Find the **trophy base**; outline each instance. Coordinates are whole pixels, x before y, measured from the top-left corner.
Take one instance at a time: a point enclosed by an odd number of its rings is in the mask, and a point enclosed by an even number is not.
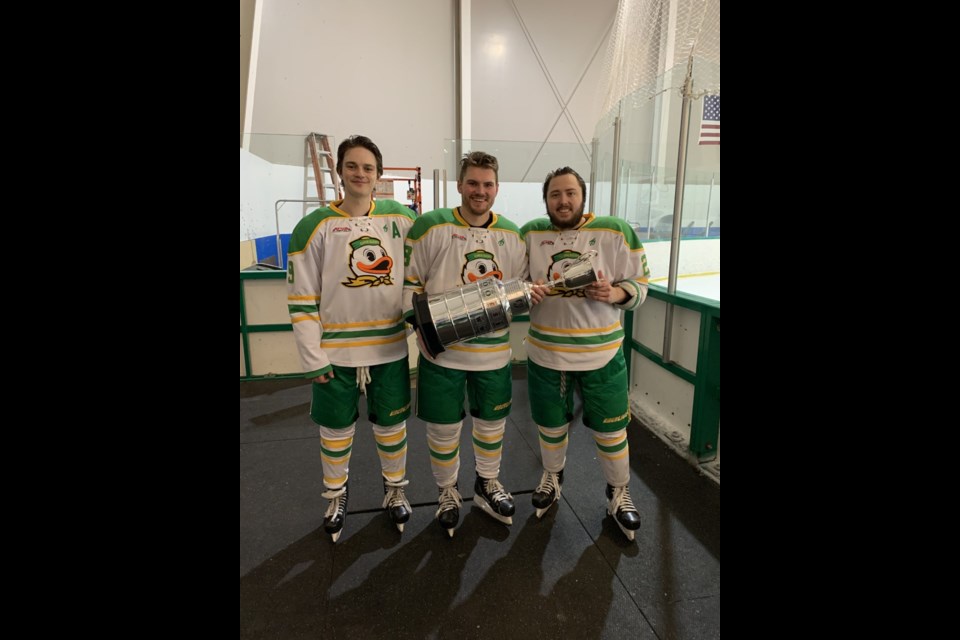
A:
[[[415,293],[413,297],[413,310],[417,325],[419,328],[423,346],[430,357],[435,359],[438,355],[446,350],[441,340],[440,335],[436,326],[432,319],[429,304],[429,296],[424,293]]]

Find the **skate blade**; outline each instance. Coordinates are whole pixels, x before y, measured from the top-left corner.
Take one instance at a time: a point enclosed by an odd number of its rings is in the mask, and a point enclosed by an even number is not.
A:
[[[342,528],[341,530],[335,533],[331,534],[331,538],[333,543],[337,542],[342,533]]]
[[[397,526],[398,531],[402,533],[404,529],[404,524],[402,523],[395,523],[396,528]]]
[[[613,513],[612,514],[609,508],[607,512],[623,533],[626,538],[630,541],[634,541],[636,531],[627,528],[623,526]]]
[[[508,525],[512,525],[512,516],[504,516],[498,513],[479,495],[475,495],[473,504],[480,508],[480,509],[493,518],[502,523]]]
[[[450,538],[454,537],[454,535],[455,529],[451,529],[453,528],[449,529],[446,529],[446,531],[448,535]]]
[[[551,504],[544,508],[536,508],[536,518],[541,519],[544,514],[549,511],[552,506],[558,502],[558,500],[554,500]]]

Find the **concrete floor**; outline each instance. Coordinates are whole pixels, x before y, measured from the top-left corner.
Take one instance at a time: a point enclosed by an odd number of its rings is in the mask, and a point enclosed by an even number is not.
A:
[[[720,637],[720,489],[636,422],[629,427],[632,496],[644,523],[631,544],[605,512],[604,482],[591,436],[578,419],[572,425],[562,500],[539,521],[529,500],[541,474],[536,426],[530,420],[524,367],[515,367],[514,406],[507,424],[501,481],[514,496],[518,509],[509,528],[472,507],[474,466],[468,417],[461,442],[460,485],[464,499],[459,527],[452,539],[436,524],[437,491],[431,474],[423,422],[413,416],[408,422],[408,496],[415,510],[401,535],[380,507],[383,495],[373,434],[362,406],[351,461],[349,512],[343,534],[335,545],[322,530],[324,509],[318,430],[309,418],[310,386],[303,381],[259,381],[240,384],[240,638],[459,638],[619,638],[704,639]]]

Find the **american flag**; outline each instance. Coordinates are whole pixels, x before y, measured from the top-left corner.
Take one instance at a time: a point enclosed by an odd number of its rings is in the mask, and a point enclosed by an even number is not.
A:
[[[698,145],[720,145],[720,95],[708,95],[704,98],[702,118]]]

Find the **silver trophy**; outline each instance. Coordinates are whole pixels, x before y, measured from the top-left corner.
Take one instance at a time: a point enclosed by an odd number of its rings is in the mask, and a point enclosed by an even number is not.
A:
[[[505,282],[495,278],[486,278],[473,283],[433,295],[422,293],[414,294],[413,307],[417,325],[420,329],[424,347],[430,356],[435,359],[447,346],[508,327],[513,316],[527,313],[532,306],[531,292],[533,285],[528,282],[516,279]],[[597,281],[597,274],[592,261],[598,255],[596,251],[588,251],[564,267],[560,275],[541,287],[550,288],[578,289]]]

